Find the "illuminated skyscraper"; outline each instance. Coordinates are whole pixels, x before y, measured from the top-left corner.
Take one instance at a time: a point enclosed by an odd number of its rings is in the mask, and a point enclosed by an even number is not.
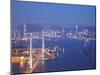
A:
[[[78,31],[78,25],[76,25],[76,34]]]
[[[24,22],[24,37],[26,37],[26,24]]]

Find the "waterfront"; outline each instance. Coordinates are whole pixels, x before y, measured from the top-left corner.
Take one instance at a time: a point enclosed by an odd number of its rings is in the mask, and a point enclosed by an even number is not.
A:
[[[45,47],[48,48],[54,49],[54,47],[64,48],[64,51],[60,51],[59,49],[58,53],[59,53],[57,57],[55,58],[57,59],[48,60],[40,61],[40,63],[38,65],[37,69],[31,72],[34,72],[32,73],[37,72],[47,72],[64,71],[79,70],[91,69],[95,69],[96,67],[96,50],[95,52],[96,48],[96,41],[94,40],[89,40],[88,42],[84,40],[68,39],[64,40],[52,41],[45,41]],[[12,68],[13,72],[17,73],[21,73],[18,71],[22,71],[20,69],[20,65],[18,64],[12,64]],[[33,42],[33,47],[35,47],[39,44],[41,43],[38,43],[34,45],[34,44]],[[25,65],[24,67],[26,68]],[[41,48],[41,45],[40,46]]]
[[[81,5],[67,4],[46,3],[36,2],[23,2],[12,0],[11,3],[11,16],[11,43],[11,73],[14,74],[24,74],[29,73],[27,74],[38,73],[52,72],[63,71],[68,71],[81,70],[96,69],[96,6]]]

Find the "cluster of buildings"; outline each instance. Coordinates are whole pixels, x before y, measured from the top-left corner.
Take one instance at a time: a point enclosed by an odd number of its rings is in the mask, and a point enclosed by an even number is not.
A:
[[[66,38],[75,39],[84,39],[88,38],[91,39],[95,39],[95,32],[89,32],[89,30],[88,29],[84,29],[80,31],[78,31],[78,25],[76,25],[75,28],[75,30],[71,32],[66,31],[63,27],[61,30],[48,29],[50,28],[46,29],[45,29],[40,32],[33,32],[35,31],[31,32],[32,36],[31,35],[32,39],[41,39],[42,37],[42,32],[44,32],[44,35],[46,39],[50,39],[49,40],[54,38],[55,39],[68,39]],[[18,31],[13,30],[12,33],[12,40],[26,40],[30,39],[30,32],[27,32],[26,24],[24,24],[23,29],[23,33],[22,33]]]

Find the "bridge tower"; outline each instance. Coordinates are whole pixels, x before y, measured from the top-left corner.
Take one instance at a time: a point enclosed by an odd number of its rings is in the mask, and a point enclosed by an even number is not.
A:
[[[44,47],[45,49],[44,37],[44,31],[42,31],[42,60],[44,60],[44,56],[45,52]]]
[[[30,33],[30,69],[32,69],[32,33]]]

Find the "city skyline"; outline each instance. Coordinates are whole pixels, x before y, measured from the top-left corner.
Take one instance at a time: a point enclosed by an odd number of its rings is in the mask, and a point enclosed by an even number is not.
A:
[[[11,26],[12,24],[11,31],[11,73],[14,74],[27,74],[38,73],[51,72],[66,71],[83,70],[92,69],[96,69],[96,7],[94,6],[84,5],[64,4],[49,3],[37,2],[22,2],[13,0],[11,4]]]

